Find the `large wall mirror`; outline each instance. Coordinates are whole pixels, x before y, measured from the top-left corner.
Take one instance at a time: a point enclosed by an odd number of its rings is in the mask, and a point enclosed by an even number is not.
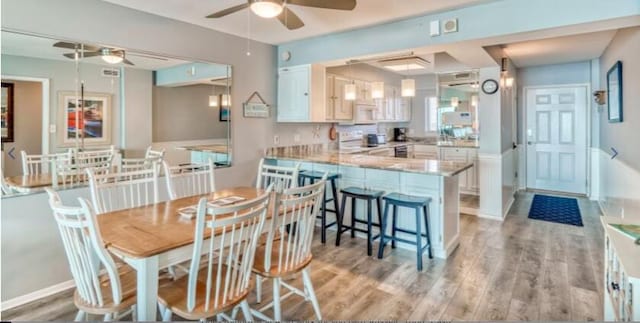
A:
[[[113,146],[116,152],[113,168],[121,159],[144,157],[148,148],[165,151],[164,159],[173,165],[205,161],[211,158],[217,167],[231,166],[231,105],[232,67],[228,65],[202,62],[91,43],[53,39],[2,30],[2,83],[11,89],[11,123],[13,141],[2,142],[2,178],[14,178],[24,174],[21,151],[29,155],[55,154],[71,150],[79,151],[104,149]],[[12,184],[4,180],[3,187]],[[43,172],[50,172],[45,166]]]

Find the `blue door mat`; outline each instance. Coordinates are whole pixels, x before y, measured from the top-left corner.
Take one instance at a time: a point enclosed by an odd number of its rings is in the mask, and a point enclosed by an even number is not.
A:
[[[578,206],[577,199],[573,198],[556,197],[536,194],[534,197],[528,216],[531,219],[546,221],[577,226],[583,226],[583,224],[580,211]]]

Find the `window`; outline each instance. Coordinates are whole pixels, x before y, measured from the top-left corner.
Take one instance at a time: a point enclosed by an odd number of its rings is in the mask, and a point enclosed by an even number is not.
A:
[[[439,117],[438,112],[438,101],[437,97],[425,97],[425,105],[426,109],[425,114],[425,132],[434,132],[434,133],[438,131],[438,121]]]

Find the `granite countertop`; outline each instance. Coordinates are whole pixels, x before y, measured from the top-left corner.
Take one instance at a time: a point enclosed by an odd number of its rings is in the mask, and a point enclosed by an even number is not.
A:
[[[439,141],[431,139],[423,138],[410,138],[410,143],[416,144],[427,145],[431,145],[440,147],[463,148],[479,148],[479,141],[475,140],[461,140],[443,141]]]
[[[443,176],[454,176],[472,167],[473,163],[434,160],[412,159],[356,154],[342,153],[335,151],[311,151],[291,150],[289,151],[274,151],[267,153],[266,158],[286,160],[302,161],[326,164],[376,169],[414,173]]]
[[[221,154],[230,152],[230,150],[228,146],[223,144],[211,144],[207,145],[204,145],[186,146],[176,148],[185,150],[194,151],[208,152],[217,153],[221,153]]]
[[[391,148],[394,148],[400,146],[405,146],[412,145],[415,143],[409,142],[387,142],[389,143],[379,145],[374,147],[356,147],[342,150],[339,152],[346,154],[357,154],[369,152],[375,150]]]

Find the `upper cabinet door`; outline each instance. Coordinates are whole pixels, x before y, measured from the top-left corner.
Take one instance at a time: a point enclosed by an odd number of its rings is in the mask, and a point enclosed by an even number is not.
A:
[[[311,70],[309,65],[286,68],[279,69],[278,86],[278,95],[277,118],[278,122],[303,122],[310,121],[310,76]]]
[[[334,103],[333,110],[335,120],[353,120],[353,101],[349,101],[345,100],[345,85],[352,81],[338,77],[334,77],[334,94],[335,98]]]

